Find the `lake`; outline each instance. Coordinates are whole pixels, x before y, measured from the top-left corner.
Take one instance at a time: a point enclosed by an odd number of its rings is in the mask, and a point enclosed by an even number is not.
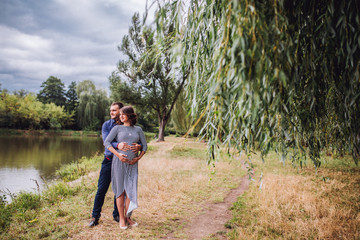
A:
[[[45,137],[37,136],[0,136],[0,191],[14,193],[21,191],[36,191],[37,187],[36,181],[40,186],[41,190],[45,181],[48,182],[55,178],[55,172],[61,165],[73,162],[84,156],[89,157],[93,156],[97,152],[102,153],[104,149],[101,137],[80,137],[58,136]],[[102,162],[99,161],[99,168]]]

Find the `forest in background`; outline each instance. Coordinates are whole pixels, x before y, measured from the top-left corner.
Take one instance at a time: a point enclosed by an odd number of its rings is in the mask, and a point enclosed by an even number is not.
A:
[[[95,84],[90,80],[85,80],[78,83],[72,81],[67,90],[61,79],[51,76],[41,84],[41,89],[38,94],[27,91],[23,89],[10,92],[6,89],[2,89],[0,84],[0,128],[40,130],[58,130],[62,129],[75,130],[97,131],[101,130],[102,123],[109,119],[109,106],[114,101],[119,101],[108,96],[105,90],[96,88]],[[189,108],[186,104],[183,93],[179,98],[179,104],[175,105],[174,109],[174,117],[171,122],[169,130],[166,131],[166,135],[171,134],[183,135],[191,125],[190,117],[188,115]],[[142,111],[138,113],[138,123],[146,132],[158,132],[156,116],[150,111],[138,106]]]

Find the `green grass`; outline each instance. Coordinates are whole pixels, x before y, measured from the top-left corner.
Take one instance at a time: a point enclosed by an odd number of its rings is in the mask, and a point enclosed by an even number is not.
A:
[[[88,158],[84,157],[75,162],[61,166],[59,170],[56,171],[56,175],[60,176],[66,182],[75,180],[82,176],[86,175],[87,174],[92,171],[95,171],[99,166],[103,159],[103,155],[96,155],[90,158]]]
[[[13,219],[21,220],[23,222],[32,222],[37,216],[38,210],[41,206],[42,202],[41,203],[41,198],[39,194],[27,192],[21,192],[16,195],[12,195],[12,201],[10,204],[6,204],[3,196],[0,200],[1,201],[0,206],[0,229],[3,231],[7,231]]]
[[[147,143],[148,143],[155,139],[156,133],[148,132],[143,133],[145,134],[145,136]]]
[[[63,136],[81,136],[94,137],[98,137],[102,134],[101,133],[100,131],[93,131],[63,130],[31,130],[33,129],[28,130],[18,129],[14,129],[0,128],[0,136],[3,135],[7,136],[12,135],[35,135],[37,136],[42,135]]]
[[[0,136],[18,135],[22,135],[22,132],[14,129],[2,128],[0,128]]]
[[[41,204],[40,201],[40,195],[35,193],[24,192],[20,192],[14,199],[11,204],[14,208],[20,211],[34,210],[39,208]]]
[[[74,136],[79,137],[77,136],[96,137],[100,137],[101,135],[101,131],[76,130],[30,130],[16,129],[0,128],[0,136],[19,135],[38,135],[36,136],[42,135],[63,136]],[[145,132],[145,137],[147,142],[149,142],[155,139],[156,133],[150,132]]]
[[[148,145],[147,152],[156,151],[160,148],[157,146],[152,145]]]
[[[0,232],[2,232],[6,231],[11,222],[12,210],[9,205],[6,205],[6,196],[4,195],[0,195]]]
[[[205,149],[192,148],[188,146],[175,146],[171,151],[171,156],[177,158],[175,157],[182,158],[191,158],[206,159],[207,153]]]
[[[322,154],[322,159],[321,157],[322,162],[321,167],[324,168],[335,169],[354,168],[356,167],[356,165],[352,157],[353,156],[349,154],[342,156],[334,155],[328,156],[324,154]]]
[[[59,182],[59,183],[50,186],[46,191],[42,193],[44,201],[48,202],[46,203],[54,204],[60,201],[69,196],[72,196],[76,194],[80,191],[81,188],[79,186],[75,187],[72,187],[67,184],[63,182]]]
[[[6,204],[2,196],[0,206],[0,239],[15,239],[19,238],[24,239],[33,239],[46,238],[50,237],[50,239],[66,239],[68,236],[67,230],[60,226],[56,226],[57,222],[55,219],[58,219],[70,216],[67,220],[70,220],[73,213],[72,208],[68,208],[60,207],[62,204],[77,196],[80,192],[81,186],[72,187],[61,181],[56,184],[52,185],[45,190],[41,194],[26,192],[22,192],[16,195],[12,195],[12,203]],[[78,207],[78,203],[73,203],[74,207]]]

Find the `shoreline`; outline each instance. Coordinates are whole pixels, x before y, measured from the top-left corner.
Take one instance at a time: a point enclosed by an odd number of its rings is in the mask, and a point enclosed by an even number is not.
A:
[[[0,128],[0,136],[70,136],[79,137],[77,136],[86,137],[100,137],[101,135],[101,131],[94,131],[74,130],[44,130],[24,129],[16,129]]]
[[[0,128],[0,137],[3,136],[25,136],[23,137],[30,136],[59,136],[78,137],[101,137],[101,131],[97,131],[75,130],[45,130],[23,129],[16,129]],[[148,142],[154,139],[156,135],[156,133],[150,132],[145,132],[145,136]]]
[[[213,206],[221,206],[229,192],[237,188],[246,174],[242,166],[242,160],[235,160],[224,153],[219,161],[212,167],[206,164],[206,145],[193,139],[172,137],[167,137],[165,142],[152,141],[149,145],[149,151],[141,161],[139,184],[139,203],[141,207],[135,212],[134,219],[142,225],[135,230],[119,231],[112,217],[113,205],[113,195],[109,189],[104,202],[100,224],[94,228],[88,228],[93,203],[97,188],[97,180],[101,163],[101,155],[84,159],[80,162],[67,165],[60,171],[61,179],[39,195],[35,194],[22,194],[10,205],[0,207],[0,239],[16,239],[20,236],[24,239],[50,238],[55,239],[158,239],[163,238],[194,239],[193,230],[188,227],[193,221],[198,222],[196,216],[206,214],[211,217]],[[266,236],[275,239],[281,238],[310,239],[327,238],[336,239],[342,236],[346,238],[356,238],[360,235],[356,230],[359,225],[358,213],[360,196],[358,191],[359,175],[359,167],[354,165],[349,157],[338,159],[324,155],[324,165],[316,171],[309,165],[301,169],[295,168],[289,162],[284,166],[276,152],[272,151],[263,162],[259,154],[254,154],[251,159],[255,170],[253,180],[247,190],[233,202],[231,208],[231,219],[217,224],[219,228],[216,233],[201,238],[211,239],[215,236],[232,239],[257,239]]]

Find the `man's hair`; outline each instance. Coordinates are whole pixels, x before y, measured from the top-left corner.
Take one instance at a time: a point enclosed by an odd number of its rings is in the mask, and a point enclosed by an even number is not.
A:
[[[114,102],[110,105],[112,106],[116,106],[116,104],[119,108],[120,110],[124,105],[120,102]]]

